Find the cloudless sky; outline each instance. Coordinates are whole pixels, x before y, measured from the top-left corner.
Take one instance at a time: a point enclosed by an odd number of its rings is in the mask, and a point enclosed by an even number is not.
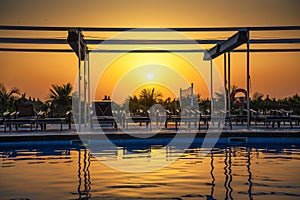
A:
[[[47,26],[94,27],[214,27],[237,26],[269,26],[300,25],[299,20],[300,1],[294,0],[256,0],[252,1],[240,0],[231,0],[227,1],[219,0],[188,0],[182,1],[176,0],[170,1],[112,0],[91,0],[85,1],[63,0],[45,0],[41,1],[35,0],[0,0],[0,25],[9,25]],[[59,53],[18,53],[0,52],[0,81],[8,87],[16,86],[29,96],[38,97],[46,100],[51,84],[64,84],[68,82],[74,83],[77,71],[77,60],[75,54]],[[300,69],[299,65],[300,59],[299,53],[252,53],[251,58],[251,93],[258,92],[278,98],[300,93]],[[245,88],[246,77],[245,70],[246,58],[245,54],[233,54],[232,59],[232,83]],[[20,31],[16,32],[8,31],[0,31],[0,37],[67,38],[67,33],[56,32],[52,33]],[[253,33],[250,37],[257,38],[290,37],[295,38],[300,37],[299,31],[272,32]],[[225,39],[234,33],[207,33],[205,34],[187,34],[195,39]],[[54,46],[48,45],[16,45],[0,44],[0,47],[62,48],[67,49],[69,45],[58,45]],[[114,33],[99,34],[98,33],[83,33],[87,36],[108,37]],[[273,45],[273,47],[284,48],[299,48],[299,45],[289,44],[285,45]],[[214,60],[222,72],[223,57]],[[195,91],[206,95],[200,85],[195,82]],[[252,48],[268,47],[270,46],[261,46],[251,45]],[[109,90],[103,90],[103,93],[109,93]]]

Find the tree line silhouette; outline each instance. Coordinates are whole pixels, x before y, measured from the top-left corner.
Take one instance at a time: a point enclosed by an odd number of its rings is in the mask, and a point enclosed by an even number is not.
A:
[[[65,116],[66,112],[72,109],[72,94],[73,88],[71,84],[69,83],[63,85],[59,85],[53,84],[49,90],[49,94],[46,101],[42,102],[39,98],[35,99],[36,98],[26,97],[26,93],[20,93],[20,90],[18,88],[14,87],[9,90],[0,82],[0,114],[7,112],[12,112],[16,110],[16,105],[21,104],[33,104],[36,111],[45,111],[49,117],[61,117]]]
[[[37,112],[38,111],[45,111],[49,117],[63,117],[67,111],[72,110],[72,97],[77,96],[76,95],[71,84],[69,83],[61,85],[52,84],[49,90],[49,94],[46,101],[43,102],[37,98],[26,97],[26,93],[21,93],[19,89],[15,87],[8,89],[0,82],[0,113],[15,111],[17,104],[33,104]],[[125,105],[129,105],[129,112],[133,114],[140,114],[150,109],[155,104],[160,104],[167,110],[175,114],[180,108],[180,103],[178,98],[174,98],[168,97],[163,100],[163,94],[153,88],[143,88],[139,95],[129,96],[121,106],[113,102],[113,107],[117,109],[124,109]],[[274,109],[283,109],[293,114],[300,115],[300,96],[296,94],[292,96],[279,99],[269,97],[268,94],[265,98],[263,94],[255,92],[250,100],[250,108],[264,114],[265,114]],[[196,94],[195,98],[198,103],[200,111],[204,112],[210,110],[210,99],[206,98],[202,98],[200,94]],[[232,113],[239,112],[244,108],[237,106],[231,102]],[[236,86],[231,89],[232,91]]]

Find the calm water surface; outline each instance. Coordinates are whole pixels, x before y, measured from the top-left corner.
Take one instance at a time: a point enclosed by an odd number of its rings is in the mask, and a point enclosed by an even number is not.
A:
[[[92,156],[91,151],[80,144],[72,144],[68,141],[46,144],[21,144],[10,146],[0,146],[1,157],[0,162],[0,199],[136,199],[257,199],[300,199],[300,144],[268,144],[252,145],[248,144],[224,145],[218,145],[202,160],[198,155],[200,148],[194,145],[182,156],[170,165],[162,169],[147,173],[128,173],[113,169],[105,165]],[[155,146],[151,145],[141,146],[133,151],[130,145],[106,150],[99,152],[100,156],[106,159],[117,156],[121,159],[134,159],[138,156],[147,156],[150,160]],[[172,152],[176,152],[176,148],[164,147],[159,150],[166,159],[172,159]]]

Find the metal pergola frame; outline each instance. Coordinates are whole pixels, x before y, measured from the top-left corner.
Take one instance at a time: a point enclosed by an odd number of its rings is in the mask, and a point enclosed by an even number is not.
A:
[[[227,27],[187,28],[166,28],[174,31],[183,32],[225,32],[246,30],[249,34],[249,38],[246,44],[248,49],[235,49],[222,53],[224,56],[224,86],[226,89],[226,81],[228,85],[228,91],[230,88],[230,53],[240,53],[247,52],[247,89],[248,93],[247,100],[247,127],[250,128],[250,117],[249,94],[250,64],[249,56],[251,52],[261,53],[284,52],[300,52],[300,48],[268,48],[250,49],[250,44],[300,44],[300,38],[283,38],[261,39],[250,39],[250,32],[259,31],[300,31],[300,26],[268,26],[266,27]],[[39,26],[12,26],[2,25],[0,27],[0,31],[24,31],[67,32],[71,29],[75,29],[79,32],[118,32],[131,30],[141,32],[161,32],[163,28],[114,28],[92,27],[61,27]],[[84,107],[85,117],[84,122],[85,126],[88,122],[86,118],[88,110],[90,107],[90,82],[89,49],[84,49],[84,59],[79,52],[82,51],[80,43],[80,37],[78,37],[78,47],[77,51],[78,61],[78,67],[79,71],[78,75],[79,81],[78,85],[79,93],[79,121],[78,119],[79,130],[81,130],[81,92],[80,94],[81,86],[80,82],[81,76],[80,68],[82,59],[84,61]],[[20,38],[5,37],[0,39],[0,44],[45,44],[50,45],[55,44],[57,45],[68,44],[67,39],[47,38]],[[149,44],[194,44],[196,43],[189,40],[110,40],[108,45]],[[170,51],[166,50],[98,50],[94,52],[105,53],[166,53],[170,52],[191,53],[205,52],[205,50],[191,49],[182,50],[182,49],[175,50]],[[46,49],[34,48],[0,48],[0,52],[29,52],[52,53],[73,53],[75,49],[58,49],[50,48]],[[216,40],[194,40],[199,44],[220,44],[226,42],[226,40]],[[86,45],[96,45],[106,40],[102,40],[88,39],[84,41]],[[228,75],[228,83],[226,79],[226,71]],[[88,80],[86,80],[86,73],[88,73]],[[230,109],[230,102],[229,104],[228,109]],[[226,60],[226,52],[228,56]],[[88,103],[87,105],[86,99],[88,99]],[[226,63],[228,69],[226,70]],[[213,87],[211,83],[211,88]]]
[[[250,50],[249,41],[250,35],[248,30],[241,30],[236,33],[222,43],[216,45],[204,53],[203,61],[204,60],[209,60],[211,65],[211,84],[211,92],[213,92],[212,87],[213,89],[213,84],[212,75],[213,71],[212,64],[213,59],[223,54],[224,54],[224,79],[225,97],[226,95],[225,102],[225,119],[227,116],[227,109],[228,111],[228,116],[231,121],[230,102],[230,82],[229,80],[228,86],[228,90],[226,87],[227,80],[226,57],[226,53],[229,53],[240,46],[246,43],[247,45],[246,54],[247,52],[247,75],[246,80],[247,84],[247,96],[246,94],[247,100],[247,127],[249,130],[250,126],[250,68],[249,63],[250,55],[249,48]],[[230,81],[230,63],[228,63],[228,68],[229,76],[228,78]],[[230,53],[229,55],[229,62],[230,60]],[[213,98],[211,98],[211,103],[213,100]]]

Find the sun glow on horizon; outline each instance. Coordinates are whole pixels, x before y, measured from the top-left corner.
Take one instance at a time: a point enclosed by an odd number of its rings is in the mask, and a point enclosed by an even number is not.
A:
[[[171,53],[158,54],[158,53],[141,54],[137,53],[134,54],[130,53],[122,55],[109,64],[104,70],[101,75],[101,77],[96,77],[97,73],[91,72],[93,74],[96,84],[95,89],[96,93],[94,99],[102,99],[105,94],[113,98],[117,102],[122,102],[132,94],[136,94],[136,90],[146,85],[150,87],[154,86],[163,93],[163,98],[168,98],[169,96],[173,98],[179,94],[180,88],[185,88],[189,87],[191,83],[195,84],[196,93],[201,93],[201,97],[208,93],[208,90],[201,76],[190,63],[183,58],[175,54]],[[92,61],[92,65],[97,70],[99,66],[104,66],[96,61],[100,58],[97,58],[98,54],[95,54],[96,58],[91,56]]]
[[[147,75],[146,75],[148,80],[153,80],[154,76],[152,73],[147,73]]]
[[[143,89],[149,90],[153,90],[154,88],[154,92],[160,93],[162,94],[161,98],[163,101],[169,98],[174,99],[175,97],[175,99],[179,98],[179,93],[176,92],[178,91],[173,91],[169,88],[168,87],[161,84],[156,83],[152,82],[150,82],[137,88],[130,94],[130,97],[135,97],[133,96],[139,97],[140,94]]]

